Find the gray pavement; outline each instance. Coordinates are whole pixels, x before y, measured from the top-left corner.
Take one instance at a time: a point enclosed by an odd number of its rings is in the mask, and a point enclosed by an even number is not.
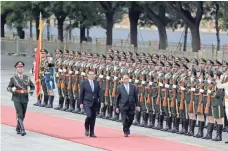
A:
[[[180,142],[187,144],[209,148],[217,150],[226,151],[228,151],[228,146],[224,144],[224,141],[220,142],[215,142],[198,139],[193,137],[189,137],[181,135],[164,132],[151,129],[149,129],[138,127],[133,126],[130,131],[133,133],[141,134],[146,136],[150,136],[173,141]],[[12,106],[13,106],[13,104],[10,100],[10,95],[6,90],[7,85],[9,81],[9,77],[13,75],[14,73],[13,63],[8,63],[8,61],[12,61],[16,62],[14,57],[3,57],[1,62],[4,67],[5,70],[1,70],[1,90],[1,105]],[[28,107],[28,111],[39,112],[50,115],[66,118],[68,119],[80,121],[84,122],[84,120],[85,116],[83,115],[74,114],[60,111],[56,111],[53,109],[47,109],[38,107],[34,107],[32,104],[35,102],[36,98],[34,96],[30,98],[31,102],[30,100]],[[97,119],[97,125],[115,129],[122,130],[122,126],[121,123],[100,119]],[[228,140],[228,135],[227,133],[223,133],[223,140]],[[29,63],[31,64],[32,59],[30,59],[25,60],[26,64]],[[56,97],[54,104],[57,105],[58,102]],[[27,65],[26,72],[28,73],[29,69]],[[213,134],[215,137],[215,130]],[[56,91],[56,95],[57,97],[57,93]],[[197,127],[196,130],[194,131],[197,131]],[[205,132],[206,134],[206,129]]]
[[[19,135],[16,135],[14,127],[7,126],[5,125],[1,125],[1,150],[4,151],[32,151],[42,151],[40,150],[47,151],[104,151],[104,150],[76,143],[72,143],[72,142],[43,135],[27,131],[27,135],[23,137]]]

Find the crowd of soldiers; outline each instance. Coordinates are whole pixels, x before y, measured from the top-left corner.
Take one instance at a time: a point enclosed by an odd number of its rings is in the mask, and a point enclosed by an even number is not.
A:
[[[222,132],[228,126],[225,111],[224,99],[225,97],[224,89],[218,89],[215,84],[227,82],[228,78],[228,62],[224,62],[208,60],[201,58],[194,58],[190,60],[184,57],[181,58],[177,57],[153,54],[153,55],[142,53],[138,54],[136,53],[113,50],[108,50],[107,55],[66,50],[62,51],[57,48],[55,60],[55,74],[51,78],[55,78],[56,85],[58,90],[59,105],[53,109],[80,114],[84,114],[84,111],[79,106],[80,83],[86,78],[87,71],[91,69],[95,72],[96,78],[100,85],[102,101],[97,111],[97,117],[117,121],[121,121],[121,116],[115,112],[115,99],[118,93],[117,88],[122,82],[121,76],[125,75],[129,75],[129,82],[135,85],[137,90],[140,106],[140,111],[136,111],[135,116],[134,125],[180,134],[186,135],[209,140],[218,141],[222,141]],[[38,96],[38,101],[35,105],[49,108],[53,107],[53,99],[49,99],[47,90],[45,87],[45,83],[42,79],[48,69],[45,65],[47,50],[41,50],[41,79],[43,94]],[[217,131],[215,138],[212,138],[213,129]],[[195,135],[194,130],[198,126],[198,131]],[[206,126],[207,134],[203,131]]]

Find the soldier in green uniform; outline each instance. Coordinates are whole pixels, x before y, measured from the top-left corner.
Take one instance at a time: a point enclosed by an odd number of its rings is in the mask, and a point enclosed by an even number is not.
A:
[[[12,100],[14,103],[15,108],[17,117],[17,124],[16,128],[17,134],[21,134],[21,136],[27,135],[26,134],[23,122],[24,120],[27,108],[27,106],[29,99],[28,97],[29,93],[32,97],[35,87],[34,85],[28,76],[24,75],[23,76],[23,71],[24,63],[21,61],[20,61],[15,64],[15,67],[17,71],[17,75],[14,76],[10,78],[10,81],[7,88],[7,91],[12,93]],[[30,87],[30,89],[28,92],[28,87]]]
[[[216,91],[215,101],[212,102],[213,112],[213,116],[215,120],[217,123],[217,132],[215,138],[212,139],[212,141],[222,141],[222,136],[223,124],[223,120],[225,113],[223,106],[224,100],[223,101],[225,94],[224,89],[222,89],[218,87],[217,86]],[[215,77],[216,84],[217,82],[218,84],[221,79],[220,78],[222,74],[222,72],[218,71],[217,70]]]
[[[62,94],[61,84],[62,80],[61,82],[62,78],[61,76],[62,70],[62,64],[63,60],[62,56],[63,58],[62,54],[63,54],[62,50],[58,49],[57,48],[55,52],[56,54],[55,69],[55,79],[58,91],[59,99],[59,103],[57,107],[53,109],[60,110],[63,106],[63,104],[64,98]]]
[[[47,57],[48,51],[44,49],[41,50],[41,55],[40,70],[40,78],[39,78],[41,81],[42,88],[44,96],[43,103],[39,105],[41,106],[39,107],[46,107],[48,103],[48,99],[49,99],[48,93],[45,81],[45,78],[44,78],[46,74],[49,74],[45,72],[47,71],[46,70],[48,69],[48,62]]]

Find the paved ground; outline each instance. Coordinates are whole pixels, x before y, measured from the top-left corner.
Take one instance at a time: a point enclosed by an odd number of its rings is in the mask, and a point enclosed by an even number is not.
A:
[[[200,146],[213,149],[225,151],[228,151],[228,147],[223,143],[225,142],[217,142],[207,141],[200,139],[174,134],[159,131],[155,130],[142,128],[133,126],[131,130],[133,132],[131,133],[136,133],[148,136],[151,136],[164,139],[169,140],[186,143],[187,144],[191,144],[196,146]],[[32,63],[32,59],[23,58],[23,57],[19,58],[11,57],[2,57],[2,62],[1,60],[2,65],[1,76],[1,105],[12,106],[13,106],[13,104],[10,100],[10,95],[6,90],[7,85],[9,81],[9,77],[13,75],[15,71],[14,72],[13,64],[17,61],[15,60],[27,59],[25,60],[27,67],[26,65],[26,69],[27,74],[29,70],[31,68],[27,65]],[[36,101],[35,97],[31,97],[30,100],[28,108],[29,111],[38,112],[42,112],[42,113],[65,118],[80,121],[84,121],[85,116],[75,114],[58,111],[56,111],[52,109],[46,109],[38,107],[34,107],[32,104]],[[123,128],[122,127],[121,123],[100,119],[98,119],[96,124],[111,128],[120,130]],[[16,136],[13,134],[7,133],[1,136],[4,141],[7,137],[16,137],[11,139],[15,142],[17,142],[17,137],[19,142],[21,140]],[[228,140],[228,134],[223,133],[223,138],[224,140]],[[38,135],[42,137],[39,142],[43,142],[42,139],[47,139],[42,135]],[[32,138],[29,141],[33,142],[34,138]],[[56,146],[54,145],[54,147],[50,146],[50,150]],[[9,127],[5,127],[6,129],[10,129]],[[37,143],[34,143],[34,149],[36,144]],[[57,103],[57,101],[55,101],[55,106]],[[65,141],[62,141],[63,145]],[[4,115],[2,116],[6,116],[8,115]],[[59,143],[57,146],[58,148]],[[214,134],[215,136],[215,131]],[[30,138],[25,138],[28,139]]]

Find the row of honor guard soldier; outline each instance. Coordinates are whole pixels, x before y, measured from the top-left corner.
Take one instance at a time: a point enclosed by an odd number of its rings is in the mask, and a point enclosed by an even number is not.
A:
[[[216,120],[217,136],[212,140],[217,141],[222,140],[221,134],[223,126],[222,122],[225,113],[223,106],[224,90],[216,89],[216,83],[223,72],[227,72],[227,63],[223,64],[218,61],[207,61],[203,59],[195,59],[189,60],[186,58],[181,58],[177,57],[160,55],[155,54],[151,56],[147,54],[141,53],[140,54],[128,52],[126,54],[122,51],[113,50],[109,50],[107,56],[82,52],[83,53],[65,50],[64,52],[56,49],[55,76],[55,81],[57,86],[59,98],[59,105],[54,109],[82,114],[85,112],[79,108],[78,97],[79,99],[80,84],[86,77],[87,69],[93,69],[96,75],[96,80],[98,80],[101,88],[101,96],[103,96],[103,101],[97,111],[98,117],[117,121],[121,121],[121,117],[115,111],[115,103],[116,89],[121,83],[121,77],[125,74],[129,75],[129,82],[133,83],[136,87],[140,103],[140,111],[136,111],[134,125],[151,128],[164,131],[192,136],[205,139],[212,139],[212,133]],[[205,126],[205,115],[207,118],[207,134],[204,135],[203,130]],[[196,135],[193,133],[198,119],[198,131]],[[158,124],[154,125],[157,118]],[[166,123],[164,128],[163,126],[164,120]],[[182,125],[179,131],[180,124]],[[220,69],[222,67],[223,71]]]

